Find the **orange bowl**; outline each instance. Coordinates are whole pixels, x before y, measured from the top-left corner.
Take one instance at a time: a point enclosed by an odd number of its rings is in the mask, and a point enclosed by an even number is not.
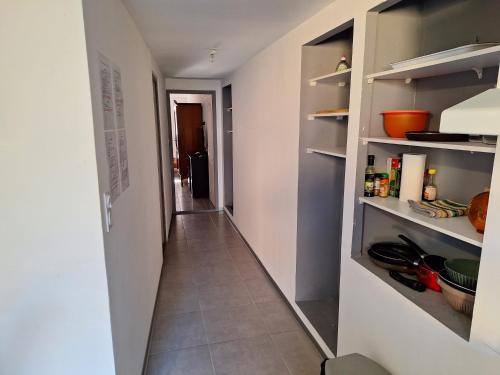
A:
[[[392,111],[386,111],[382,113],[384,120],[384,128],[389,137],[396,138],[406,138],[406,132],[415,131],[423,131],[427,129],[427,125],[430,113],[429,111],[419,110],[396,110]]]

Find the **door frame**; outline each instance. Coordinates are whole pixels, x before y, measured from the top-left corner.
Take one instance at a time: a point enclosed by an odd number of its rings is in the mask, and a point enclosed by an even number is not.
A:
[[[201,210],[198,212],[209,211],[219,211],[219,179],[218,156],[218,148],[219,146],[217,141],[218,129],[220,125],[217,120],[217,111],[216,90],[174,90],[166,89],[167,120],[169,136],[168,138],[170,157],[173,157],[172,152],[173,148],[172,141],[173,143],[172,136],[171,137],[173,125],[171,120],[172,116],[171,112],[170,99],[171,94],[193,94],[210,95],[212,99],[213,132],[214,158],[214,166],[213,170],[215,194],[215,209],[209,210]],[[175,193],[174,170],[172,163],[170,163],[171,175],[172,206],[176,214],[183,212],[177,210]]]
[[[161,124],[160,105],[159,90],[158,79],[155,73],[152,71],[152,78],[153,98],[155,122],[156,143],[158,164],[157,163],[158,170],[160,202],[162,242],[162,249],[165,249],[168,237],[167,228],[167,219],[165,213],[165,187],[164,183],[165,179],[163,167],[164,161],[162,152],[163,148],[161,133]]]

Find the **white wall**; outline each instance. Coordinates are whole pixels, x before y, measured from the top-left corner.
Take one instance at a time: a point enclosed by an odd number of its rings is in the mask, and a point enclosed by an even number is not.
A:
[[[216,205],[215,173],[216,173],[214,161],[214,117],[212,103],[212,96],[207,94],[172,94],[170,97],[170,109],[172,128],[173,132],[175,121],[175,109],[176,105],[175,102],[180,103],[200,103],[202,106],[202,113],[206,128],[205,140],[208,156],[209,182],[209,199],[215,207]],[[173,147],[175,151],[176,146],[174,143]]]
[[[215,91],[216,95],[216,104],[215,102],[216,118],[217,146],[217,162],[218,176],[217,180],[218,184],[218,208],[222,209],[223,203],[223,162],[222,121],[222,94],[221,81],[217,80],[185,79],[167,78],[165,81],[166,90],[200,91]],[[214,139],[211,135],[209,139]]]
[[[232,84],[233,98],[234,182],[234,199],[239,208],[235,213],[234,221],[299,315],[305,318],[295,303],[295,287],[299,128],[300,112],[301,46],[355,17],[353,68],[351,88],[349,128],[359,129],[359,110],[361,95],[366,12],[379,2],[375,0],[348,1],[338,0],[261,52],[224,81]],[[342,257],[339,341],[339,355],[357,351],[375,359],[395,374],[414,375],[423,373],[438,374],[466,374],[470,373],[497,374],[500,367],[500,356],[478,341],[467,343],[350,259],[354,200],[347,199],[344,206],[344,225]],[[358,132],[350,130],[346,169],[346,186],[353,186]],[[325,351],[329,351],[309,323],[304,321]]]
[[[0,38],[2,82],[0,86],[0,199],[1,224],[0,229],[0,373],[12,375],[51,375],[82,374],[108,375],[114,373],[113,354],[107,285],[101,224],[95,150],[82,7],[79,1],[56,0],[50,1],[25,0],[21,1],[3,1],[0,5]]]
[[[167,136],[164,112],[166,108],[163,79],[152,59],[149,51],[127,10],[119,0],[84,0],[85,23],[91,84],[100,192],[110,191],[104,142],[98,59],[99,51],[121,69],[128,148],[130,186],[115,202],[112,209],[113,225],[110,233],[104,235],[104,240],[111,309],[111,316],[116,368],[118,374],[141,374],[162,263],[162,246],[161,242],[159,186],[157,164],[152,74],[155,69],[159,85],[161,119],[163,123],[163,135]],[[165,171],[169,170],[170,156],[164,151],[168,161],[164,167]],[[171,200],[166,198],[166,204],[170,206]],[[166,196],[170,192],[166,183]],[[167,173],[165,177],[168,182],[170,177]]]

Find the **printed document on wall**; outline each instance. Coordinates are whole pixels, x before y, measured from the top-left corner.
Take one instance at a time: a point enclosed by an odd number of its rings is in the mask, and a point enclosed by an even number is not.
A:
[[[119,155],[120,171],[121,179],[121,192],[125,191],[129,186],[128,160],[126,132],[124,128],[118,131],[118,135]]]
[[[120,194],[120,168],[119,166],[116,133],[113,131],[105,132],[105,143],[107,160],[109,172],[109,180],[111,201],[113,202],[117,199]]]
[[[124,112],[124,104],[122,87],[121,74],[120,70],[117,66],[113,66],[113,88],[114,100],[116,115],[116,124],[118,129],[125,129]]]
[[[114,105],[113,101],[112,80],[111,70],[109,60],[103,55],[99,54],[99,68],[101,88],[101,97],[103,113],[104,126],[104,130],[111,130],[115,129],[114,116]]]

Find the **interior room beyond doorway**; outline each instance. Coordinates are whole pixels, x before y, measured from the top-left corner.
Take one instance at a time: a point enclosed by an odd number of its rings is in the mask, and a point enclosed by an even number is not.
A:
[[[172,143],[171,148],[172,153],[173,185],[174,194],[172,198],[177,212],[183,212],[211,210],[218,206],[217,197],[217,163],[216,158],[217,150],[215,110],[215,92],[207,91],[193,91],[187,92],[177,91],[168,93]]]

